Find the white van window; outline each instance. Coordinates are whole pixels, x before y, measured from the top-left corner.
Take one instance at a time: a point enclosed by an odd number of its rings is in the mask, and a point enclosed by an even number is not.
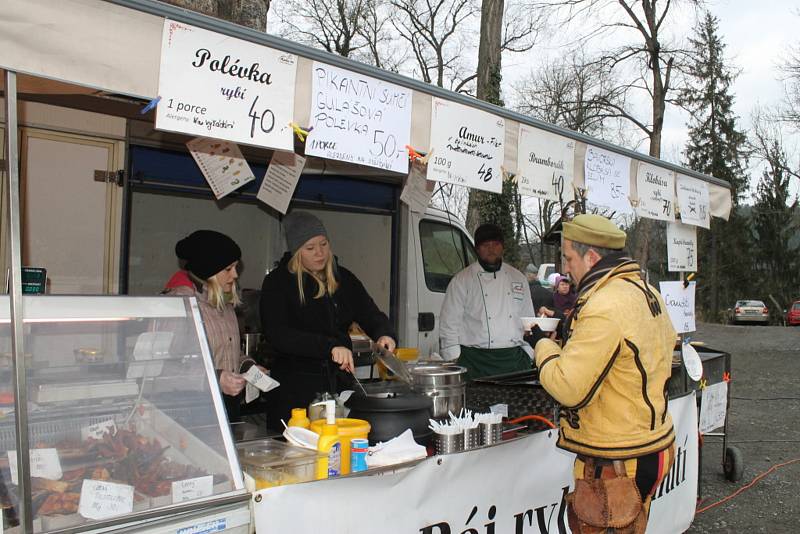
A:
[[[468,239],[458,228],[442,223],[424,220],[420,224],[420,236],[426,286],[432,291],[444,293],[453,275],[474,261],[476,256],[471,243]]]

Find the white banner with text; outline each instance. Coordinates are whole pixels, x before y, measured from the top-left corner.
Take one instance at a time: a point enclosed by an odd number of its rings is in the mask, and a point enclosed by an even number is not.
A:
[[[417,534],[456,534],[466,532],[489,532],[523,534],[551,534],[568,532],[565,495],[571,490],[574,455],[556,448],[557,432],[546,431],[500,445],[456,454],[429,458],[410,468],[385,474],[349,477],[276,487],[255,492],[253,502],[256,532],[315,532],[359,534],[382,532]],[[648,534],[673,534],[686,530],[694,517],[697,487],[697,424],[694,393],[669,402],[669,409],[676,427],[676,460],[657,492],[652,506]],[[314,513],[307,513],[309,503],[313,503]]]

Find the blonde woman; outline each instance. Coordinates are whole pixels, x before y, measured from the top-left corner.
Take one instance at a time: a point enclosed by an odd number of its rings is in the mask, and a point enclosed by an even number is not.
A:
[[[265,277],[262,287],[260,306],[262,329],[270,350],[272,376],[282,384],[275,391],[268,410],[268,427],[281,428],[280,419],[288,420],[291,408],[307,406],[318,392],[337,392],[351,386],[354,368],[351,342],[348,332],[351,323],[357,322],[372,339],[389,350],[395,350],[396,337],[387,316],[380,311],[359,280],[352,272],[338,265],[332,252],[326,229],[318,218],[309,212],[296,211],[287,216],[283,222],[289,249],[276,268]]]
[[[234,308],[240,303],[237,290],[238,268],[241,252],[239,246],[229,237],[213,230],[198,230],[178,242],[175,247],[176,254],[185,264],[185,270],[180,270],[173,275],[165,287],[165,295],[196,296],[229,420],[233,422],[238,420],[242,392],[246,384],[245,379],[239,374],[243,361],[238,324]]]

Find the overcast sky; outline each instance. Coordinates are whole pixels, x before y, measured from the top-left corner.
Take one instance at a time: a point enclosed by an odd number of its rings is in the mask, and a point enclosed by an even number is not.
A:
[[[755,105],[774,105],[780,101],[783,90],[778,67],[789,46],[800,45],[800,2],[796,0],[710,0],[706,7],[719,19],[719,33],[726,47],[726,56],[740,72],[733,88],[735,97],[734,110],[739,117],[740,129],[748,130],[751,111]],[[687,139],[686,121],[688,116],[675,108],[668,108],[662,146],[662,158],[679,162]],[[543,42],[528,57],[510,56],[504,68],[504,80],[507,93],[514,80],[524,75],[538,59],[547,55],[551,56],[564,52]],[[792,138],[787,138],[789,153],[797,153],[797,134]],[[799,183],[796,179],[793,190],[797,192]],[[641,149],[648,149],[646,143]],[[755,170],[754,175],[761,174]]]

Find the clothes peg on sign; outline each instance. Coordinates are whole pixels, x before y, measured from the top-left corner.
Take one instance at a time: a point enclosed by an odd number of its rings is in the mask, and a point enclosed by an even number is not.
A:
[[[298,137],[299,141],[304,142],[309,133],[313,130],[313,127],[304,128],[293,122],[290,122],[289,125],[293,130],[295,134]]]
[[[689,282],[693,280],[695,276],[696,273],[691,273],[684,279],[683,283],[684,289],[688,288],[689,284]]]
[[[731,379],[730,374],[729,372],[724,372],[723,375],[723,381],[727,383],[728,381],[729,383]]]

